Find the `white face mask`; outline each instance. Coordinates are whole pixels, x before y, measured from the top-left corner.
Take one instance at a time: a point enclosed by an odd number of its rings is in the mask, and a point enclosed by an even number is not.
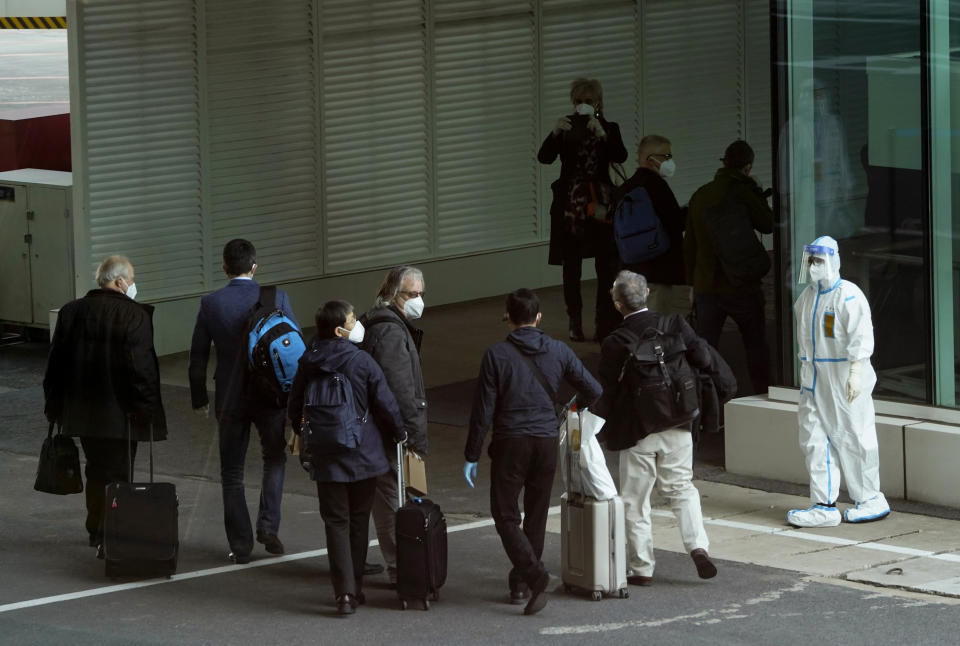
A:
[[[659,174],[664,178],[671,178],[675,174],[676,170],[676,165],[675,161],[671,158],[662,162],[659,168]]]
[[[418,296],[418,297],[405,301],[403,309],[404,314],[410,319],[417,319],[421,317],[425,306],[422,296]]]
[[[818,283],[822,280],[826,279],[828,274],[827,266],[824,262],[823,264],[814,264],[810,265],[808,270],[811,282]]]
[[[365,330],[363,325],[360,321],[356,321],[354,327],[349,331],[348,340],[354,343],[358,344],[362,342],[364,338]],[[346,331],[348,331],[344,328],[340,328]]]
[[[592,116],[596,113],[594,107],[588,104],[584,103],[580,103],[575,106],[575,113],[585,116]]]
[[[136,283],[130,283],[125,293],[131,300],[135,300],[137,292]]]

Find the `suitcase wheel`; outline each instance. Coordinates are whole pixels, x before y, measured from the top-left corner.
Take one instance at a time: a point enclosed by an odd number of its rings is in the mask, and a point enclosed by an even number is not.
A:
[[[429,599],[425,598],[424,597],[422,604],[422,608],[425,612],[430,610],[430,603]]]
[[[405,600],[400,600],[400,606],[401,610],[406,610],[408,607],[407,601]]]
[[[591,599],[594,601],[601,601],[603,597],[603,593],[600,591],[592,591],[591,595]]]
[[[624,599],[629,598],[629,591],[626,589],[622,589],[620,590],[619,591],[619,598]]]

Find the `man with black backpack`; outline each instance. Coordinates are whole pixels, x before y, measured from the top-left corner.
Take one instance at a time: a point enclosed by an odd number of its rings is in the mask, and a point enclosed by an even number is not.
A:
[[[620,451],[620,487],[626,521],[628,584],[651,586],[655,564],[653,547],[650,496],[655,485],[668,502],[678,521],[684,547],[692,557],[700,578],[712,578],[717,572],[707,553],[709,542],[704,528],[699,494],[693,483],[691,422],[699,413],[699,380],[696,370],[711,368],[710,350],[706,343],[695,334],[682,316],[661,314],[647,309],[648,287],[644,276],[624,270],[615,279],[611,292],[615,307],[624,317],[623,322],[602,344],[599,371],[603,394],[594,411],[607,421],[599,436],[608,449]]]
[[[648,280],[650,306],[659,312],[687,314],[691,307],[691,293],[686,280],[682,244],[686,213],[679,205],[673,192],[666,180],[674,175],[676,167],[669,138],[656,134],[643,136],[638,147],[638,170],[615,190],[611,200],[615,238],[622,268],[643,274]]]
[[[750,174],[753,166],[754,151],[746,141],[738,140],[728,146],[722,159],[723,167],[716,171],[714,180],[698,189],[690,199],[684,242],[684,255],[687,279],[694,285],[694,310],[697,333],[717,349],[725,320],[729,315],[737,323],[745,348],[748,367],[754,394],[766,393],[768,383],[768,347],[766,339],[765,304],[760,282],[770,269],[770,258],[754,232],[771,233],[773,226],[772,211],[766,200],[767,194]]]
[[[491,511],[497,531],[513,566],[508,578],[511,603],[525,604],[524,615],[533,615],[546,605],[545,592],[550,592],[559,581],[548,573],[542,561],[546,523],[557,460],[558,424],[556,393],[564,381],[578,389],[578,407],[587,407],[601,395],[600,385],[568,346],[551,338],[538,327],[541,321],[538,296],[530,289],[519,289],[507,296],[505,320],[512,329],[507,339],[490,347],[482,361],[465,450],[464,477],[473,488],[485,435],[492,424],[493,436],[488,451],[491,458]],[[518,500],[522,490],[524,514],[522,524]]]
[[[263,456],[263,472],[259,511],[256,524],[256,538],[270,554],[284,554],[284,547],[278,536],[286,457],[284,426],[286,393],[292,385],[297,362],[304,349],[301,333],[286,292],[272,287],[262,288],[252,279],[257,267],[255,246],[246,239],[233,239],[224,246],[222,267],[229,280],[227,285],[202,298],[193,334],[189,362],[189,377],[193,410],[205,418],[209,413],[206,376],[211,341],[216,348],[215,393],[215,416],[218,422],[225,529],[230,549],[229,558],[236,563],[248,563],[255,542],[244,491],[244,466],[251,424],[257,425]]]

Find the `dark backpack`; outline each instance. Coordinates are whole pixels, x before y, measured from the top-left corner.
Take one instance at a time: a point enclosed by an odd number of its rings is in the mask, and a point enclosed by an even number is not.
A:
[[[644,187],[640,186],[633,189],[621,198],[612,215],[614,236],[621,261],[627,265],[652,260],[666,253],[670,247],[669,237],[654,209],[650,196]]]
[[[757,285],[769,271],[771,266],[769,255],[755,233],[746,204],[732,199],[731,194],[735,183],[720,203],[706,209],[704,213],[704,221],[718,264],[732,286],[737,288]]]
[[[276,287],[260,287],[258,301],[252,308],[245,327],[242,344],[250,374],[249,384],[253,394],[257,396],[264,402],[277,407],[284,407],[296,373],[299,359],[306,349],[302,336],[293,321],[276,306]]]
[[[688,363],[685,355],[687,348],[680,334],[662,331],[668,318],[664,317],[657,328],[647,328],[640,336],[622,327],[613,333],[625,336],[629,353],[622,367],[619,378],[620,386],[619,397],[630,397],[630,405],[640,437],[688,423],[698,414],[699,402],[699,380],[697,374]]]
[[[345,367],[357,354],[353,354],[342,364],[336,368],[319,367],[320,375],[313,379],[307,384],[302,412],[301,432],[301,463],[308,469],[313,457],[335,454],[357,448],[360,439],[361,427],[367,420],[367,411],[362,416],[358,414],[352,386],[349,380],[343,373]]]

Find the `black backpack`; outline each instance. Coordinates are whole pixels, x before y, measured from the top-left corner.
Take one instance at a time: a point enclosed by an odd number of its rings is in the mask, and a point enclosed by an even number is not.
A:
[[[731,195],[737,184],[733,184],[721,202],[706,209],[703,218],[715,255],[722,271],[732,286],[738,288],[757,285],[769,271],[771,266],[769,256],[755,232],[749,214],[749,208],[745,203],[732,199]]]
[[[343,372],[348,362],[357,355],[353,354],[337,368],[320,367],[320,374],[307,384],[302,412],[301,434],[301,462],[305,468],[310,468],[312,460],[316,457],[335,454],[357,448],[360,440],[361,426],[367,421],[367,412],[358,414],[352,385]]]
[[[268,405],[280,408],[284,408],[296,373],[299,359],[306,349],[301,333],[294,324],[275,303],[277,289],[273,286],[260,287],[258,301],[251,307],[240,342],[243,359],[249,370],[249,386],[252,394]]]
[[[629,397],[638,439],[650,434],[688,423],[697,416],[699,407],[699,381],[697,373],[688,363],[685,355],[687,348],[680,334],[662,331],[669,317],[664,317],[656,328],[647,328],[640,336],[624,327],[617,330],[612,334],[622,335],[627,342],[628,354],[623,364],[619,378],[620,388],[619,397]]]

